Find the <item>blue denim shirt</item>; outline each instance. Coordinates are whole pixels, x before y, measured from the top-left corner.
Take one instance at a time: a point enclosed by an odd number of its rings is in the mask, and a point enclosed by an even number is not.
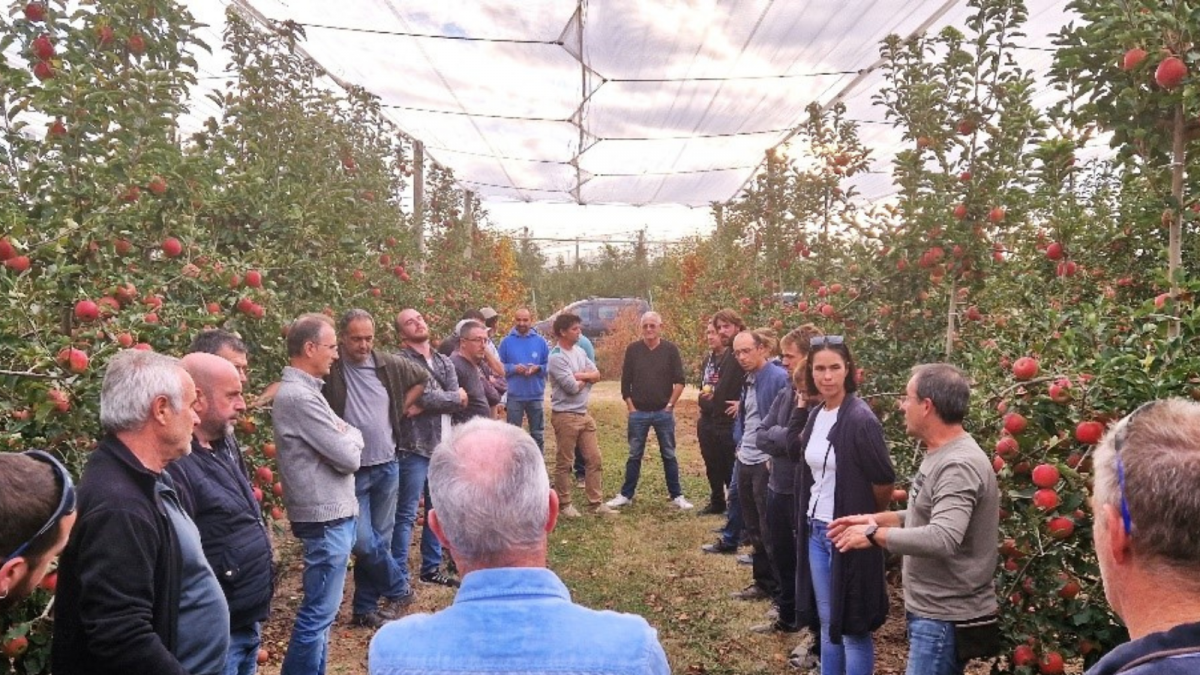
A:
[[[503,673],[515,675],[561,674],[582,675],[669,675],[670,669],[655,630],[640,616],[588,609],[571,602],[569,591],[554,573],[544,568],[498,568],[473,571],[465,576],[452,606],[433,614],[415,614],[385,625],[372,639],[369,652],[370,675],[436,675],[442,673]]]

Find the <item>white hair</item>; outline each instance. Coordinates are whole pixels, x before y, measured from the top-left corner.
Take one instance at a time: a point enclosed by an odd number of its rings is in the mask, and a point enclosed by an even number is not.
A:
[[[152,401],[164,395],[176,412],[183,408],[183,385],[181,375],[184,371],[178,359],[153,352],[129,349],[121,351],[109,361],[103,381],[100,402],[100,420],[102,428],[108,433],[138,429],[150,418]]]
[[[534,551],[543,544],[549,515],[549,481],[541,451],[529,434],[519,427],[488,418],[476,418],[454,428],[449,438],[444,438],[432,454],[428,472],[429,487],[438,519],[458,556],[480,567],[500,566],[516,554]]]

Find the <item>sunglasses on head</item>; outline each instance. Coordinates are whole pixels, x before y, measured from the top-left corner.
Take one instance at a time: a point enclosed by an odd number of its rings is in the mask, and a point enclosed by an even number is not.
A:
[[[1121,457],[1122,450],[1128,438],[1130,426],[1135,417],[1152,407],[1159,401],[1150,401],[1140,406],[1121,421],[1114,437],[1114,461],[1117,474],[1120,499],[1120,510],[1125,533],[1129,535],[1132,530],[1132,520],[1126,493],[1125,471]]]
[[[31,537],[23,543],[14,551],[3,559],[2,564],[21,556],[31,547],[33,543],[43,536],[58,524],[61,519],[74,512],[76,505],[76,496],[73,482],[69,473],[65,466],[54,457],[46,452],[34,450],[21,453],[27,456],[50,465],[62,489],[60,500],[58,506],[47,522]]]
[[[828,335],[824,336],[815,336],[810,338],[809,345],[814,348],[830,345],[843,345],[845,342],[844,337],[840,335]]]

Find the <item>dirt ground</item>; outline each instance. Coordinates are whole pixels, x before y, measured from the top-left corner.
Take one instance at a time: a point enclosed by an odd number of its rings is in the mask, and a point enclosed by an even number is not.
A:
[[[748,583],[748,568],[737,566],[730,556],[704,555],[698,546],[714,537],[709,531],[723,522],[718,517],[698,517],[666,508],[658,457],[652,443],[646,454],[638,500],[616,519],[562,522],[551,537],[551,566],[566,582],[576,600],[591,607],[640,612],[658,630],[675,673],[747,673],[788,674],[799,672],[787,666],[787,655],[798,640],[795,636],[750,634],[747,627],[762,622],[766,604],[727,600],[728,592]],[[280,576],[271,618],[264,628],[264,646],[271,656],[260,672],[270,675],[278,673],[300,597],[301,564],[295,540],[283,530],[276,537]],[[604,478],[605,497],[614,494],[621,481],[626,454],[623,404],[615,383],[602,383],[592,394],[592,410],[598,421],[606,470]],[[352,577],[348,573],[343,608],[333,629],[327,673],[359,675],[367,672],[367,648],[374,631],[349,626]],[[695,437],[695,393],[689,389],[681,399],[677,416],[677,451],[686,492],[699,509],[703,501],[703,467]],[[892,608],[887,623],[875,633],[878,675],[902,675],[905,670],[907,646],[900,587],[892,586]],[[418,584],[414,612],[433,612],[452,603],[454,590]],[[990,664],[976,663],[967,671],[972,675],[988,673]],[[547,457],[553,459],[552,433],[546,433]],[[420,563],[415,557],[409,568],[415,570]]]

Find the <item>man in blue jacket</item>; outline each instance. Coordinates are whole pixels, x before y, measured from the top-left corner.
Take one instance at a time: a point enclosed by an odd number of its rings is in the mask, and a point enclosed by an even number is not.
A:
[[[544,402],[548,348],[546,341],[533,328],[532,312],[526,308],[520,308],[514,314],[514,328],[501,342],[499,349],[500,359],[503,364],[508,387],[506,404],[508,423],[520,427],[524,418],[528,418],[529,432],[544,455]]]
[[[758,448],[756,441],[762,423],[779,392],[788,388],[790,381],[786,370],[770,358],[774,346],[772,337],[760,331],[743,331],[735,337],[732,346],[734,356],[746,374],[734,427],[738,483],[743,516],[744,534],[753,549],[753,583],[743,590],[731,594],[738,599],[752,600],[773,598],[779,588],[770,556],[773,545],[768,537],[767,506],[770,455]]]

